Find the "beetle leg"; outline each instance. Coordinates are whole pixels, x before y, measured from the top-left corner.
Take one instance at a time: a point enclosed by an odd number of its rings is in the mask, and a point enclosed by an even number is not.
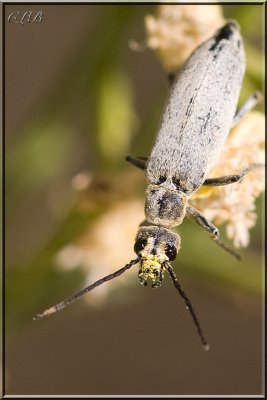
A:
[[[199,225],[208,232],[212,240],[218,245],[226,251],[238,259],[241,259],[240,255],[237,253],[232,249],[225,245],[223,241],[220,239],[219,230],[219,229],[204,217],[198,210],[191,206],[187,206],[186,209],[186,216],[193,221]]]
[[[254,94],[249,97],[242,107],[238,110],[237,111],[234,118],[233,123],[231,128],[232,128],[238,124],[239,122],[247,112],[251,111],[262,99],[262,95],[261,93],[256,91]]]
[[[146,166],[147,158],[146,157],[134,156],[129,155],[127,156],[126,157],[126,161],[130,162],[133,165],[143,170],[147,167]]]
[[[236,182],[241,181],[241,179],[251,171],[257,168],[266,166],[262,163],[254,163],[256,164],[252,164],[238,174],[231,175],[213,178],[206,179],[203,184],[205,186],[219,186],[231,184]]]

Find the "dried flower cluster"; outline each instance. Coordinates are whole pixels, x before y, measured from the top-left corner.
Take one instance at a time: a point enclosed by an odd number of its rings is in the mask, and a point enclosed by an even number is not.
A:
[[[145,21],[147,36],[147,46],[156,51],[165,69],[169,72],[174,72],[182,65],[196,47],[213,34],[218,28],[224,24],[224,20],[221,6],[217,5],[161,5],[157,7],[157,17],[150,15],[146,16]]]
[[[239,183],[222,186],[201,188],[191,200],[191,204],[204,214],[209,220],[213,221],[218,225],[225,223],[227,236],[232,239],[236,247],[246,247],[249,243],[249,230],[255,225],[257,216],[255,210],[255,200],[264,190],[264,168],[260,167],[248,173]],[[236,127],[231,130],[219,160],[215,167],[211,171],[208,177],[214,177],[232,175],[240,172],[251,164],[260,163],[264,163],[265,156],[264,149],[265,137],[264,133],[265,122],[264,115],[260,112],[249,112],[240,122]]]
[[[90,225],[89,229],[80,237],[76,243],[72,243],[61,250],[57,255],[57,262],[60,267],[66,269],[81,267],[87,275],[86,285],[95,281],[113,272],[121,266],[125,265],[131,257],[135,258],[133,247],[134,239],[136,235],[138,222],[144,220],[144,206],[142,201],[127,201],[117,203],[113,206],[101,217],[97,221],[94,225]],[[85,300],[94,305],[101,303],[109,292],[109,282],[94,290],[93,296],[85,296]],[[132,274],[136,274],[136,270],[133,268],[123,275],[117,280],[112,280],[112,288],[125,283]]]

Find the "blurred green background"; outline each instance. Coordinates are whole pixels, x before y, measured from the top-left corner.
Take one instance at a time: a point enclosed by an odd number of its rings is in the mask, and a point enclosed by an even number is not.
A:
[[[42,9],[44,16],[42,24],[7,24],[7,16],[14,10],[27,11],[29,6],[5,5],[5,103],[6,107],[5,176],[5,284],[6,394],[227,394],[262,394],[262,198],[257,200],[258,223],[251,233],[251,246],[241,251],[244,260],[239,263],[214,245],[198,227],[186,221],[181,228],[182,250],[174,265],[180,279],[195,307],[211,345],[210,353],[204,353],[183,303],[167,279],[160,290],[145,289],[139,285],[136,271],[122,288],[117,285],[100,308],[89,307],[82,301],[48,319],[32,322],[33,314],[64,298],[85,285],[86,270],[78,268],[63,270],[56,267],[55,254],[65,246],[74,241],[112,206],[121,201],[144,200],[146,183],[143,174],[125,162],[125,154],[149,155],[168,89],[166,74],[152,51],[136,52],[129,49],[128,41],[134,39],[140,42],[145,38],[144,17],[155,12],[155,5],[49,5],[31,6],[32,11]],[[263,57],[263,5],[228,5],[223,7],[225,17],[238,20],[244,37],[247,56],[247,71],[240,99],[241,105],[254,90],[262,91]],[[72,178],[81,171],[89,171],[94,182],[87,191],[75,192],[71,184]],[[119,254],[122,250],[114,234],[114,244]],[[123,266],[115,264],[110,266],[110,272]],[[94,263],[101,264],[100,252]],[[124,263],[134,257],[132,252]]]

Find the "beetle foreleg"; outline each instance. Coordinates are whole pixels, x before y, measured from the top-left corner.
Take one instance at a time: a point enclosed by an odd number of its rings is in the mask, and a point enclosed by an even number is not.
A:
[[[187,206],[186,209],[186,216],[190,219],[195,222],[208,232],[210,236],[214,241],[214,242],[226,251],[238,259],[241,259],[240,255],[237,253],[232,249],[225,245],[223,241],[220,238],[219,229],[204,217],[198,210],[191,206]]]

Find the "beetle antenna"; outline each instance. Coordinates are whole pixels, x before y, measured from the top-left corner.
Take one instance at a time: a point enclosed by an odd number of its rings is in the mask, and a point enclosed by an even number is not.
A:
[[[193,319],[194,323],[196,327],[202,343],[204,350],[209,350],[209,345],[204,335],[201,327],[197,317],[194,310],[191,302],[182,288],[173,269],[173,267],[167,261],[164,265],[168,272],[176,289],[177,289],[180,295],[183,299],[186,305],[186,307],[189,311]]]
[[[102,278],[94,283],[79,291],[57,304],[47,309],[40,313],[35,314],[33,318],[34,320],[38,320],[46,316],[48,316],[54,313],[63,309],[84,295],[98,286],[114,278],[119,276],[134,265],[138,263],[140,261],[140,257],[137,258],[132,260],[122,268],[113,273]]]

